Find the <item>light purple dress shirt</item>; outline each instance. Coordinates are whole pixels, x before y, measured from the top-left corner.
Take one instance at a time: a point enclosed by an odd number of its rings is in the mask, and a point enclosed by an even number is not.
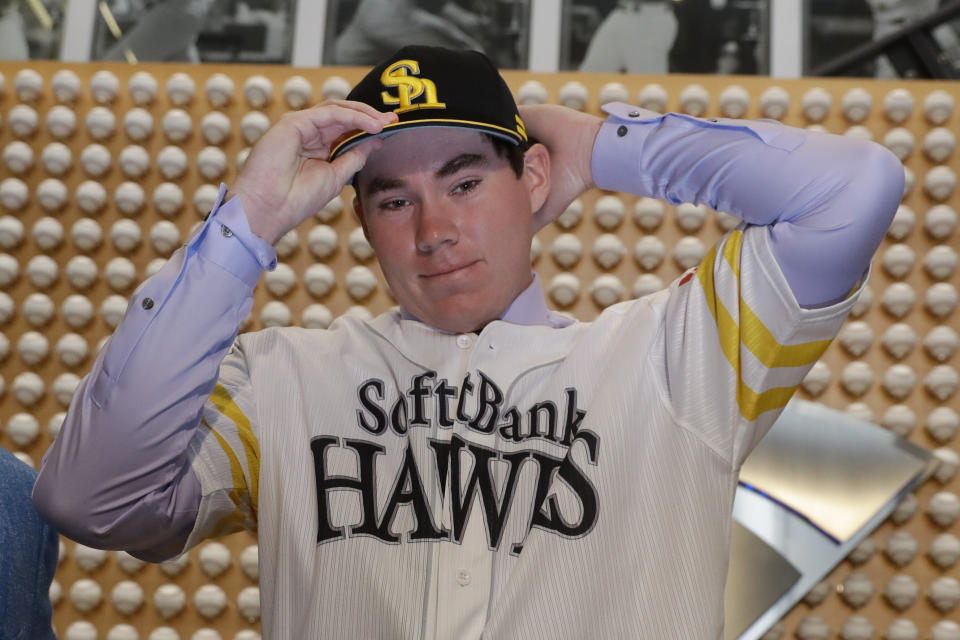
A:
[[[276,266],[275,250],[251,232],[238,198],[223,204],[224,188],[204,226],[132,295],[127,314],[78,388],[59,436],[45,455],[34,493],[36,508],[65,535],[88,546],[127,550],[147,560],[160,561],[180,552],[194,523],[201,498],[200,485],[192,469],[187,446],[200,420],[201,411],[216,382],[220,363],[252,305],[252,292],[262,272]],[[775,257],[801,305],[821,306],[844,296],[863,275],[901,200],[903,185],[903,168],[894,155],[874,143],[787,127],[771,121],[701,120],[678,114],[661,115],[625,104],[611,104],[593,151],[592,170],[597,187],[679,202],[705,203],[715,209],[731,212],[752,224],[769,225]],[[535,278],[501,316],[507,322],[560,327],[571,320],[547,309],[539,281]]]

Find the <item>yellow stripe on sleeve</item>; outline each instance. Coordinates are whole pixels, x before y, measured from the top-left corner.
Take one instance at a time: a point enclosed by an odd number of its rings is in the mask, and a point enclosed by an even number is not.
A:
[[[221,384],[217,384],[210,398],[217,410],[233,422],[237,427],[239,437],[243,445],[249,471],[251,485],[250,490],[251,502],[254,510],[258,509],[259,463],[260,454],[259,446],[248,419],[230,395],[226,388]]]
[[[716,245],[706,254],[697,269],[697,276],[704,293],[706,303],[717,325],[719,344],[724,355],[737,374],[737,400],[741,415],[746,419],[752,421],[765,411],[782,407],[788,402],[796,387],[778,387],[757,393],[743,381],[739,348],[742,343],[766,368],[806,366],[816,361],[830,344],[831,340],[812,341],[793,345],[781,345],[740,295],[740,253],[742,242],[742,231],[734,230],[723,241],[722,254],[737,280],[740,325],[718,297],[715,287],[714,272],[718,250]]]
[[[230,464],[233,488],[228,495],[236,506],[234,512],[222,519],[216,526],[211,537],[217,537],[243,529],[247,527],[247,517],[244,512],[243,505],[243,495],[249,495],[246,480],[240,462],[227,442],[204,418],[200,422],[214,435],[228,459]],[[249,524],[255,525],[255,521]]]

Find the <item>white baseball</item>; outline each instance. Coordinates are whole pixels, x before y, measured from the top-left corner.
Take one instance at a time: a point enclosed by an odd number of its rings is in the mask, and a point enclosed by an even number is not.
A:
[[[34,153],[32,147],[24,142],[19,140],[15,140],[7,144],[4,148],[2,156],[5,164],[10,172],[18,175],[23,174],[30,170],[34,164]]]
[[[159,627],[153,630],[147,640],[181,640],[180,636],[174,628],[163,626],[165,627]]]
[[[47,432],[52,439],[56,439],[59,434],[66,417],[66,411],[62,411],[54,414],[49,420],[47,424]]]
[[[730,85],[723,90],[718,99],[718,105],[723,116],[727,118],[739,119],[745,116],[750,105],[750,96],[748,91],[743,87],[739,85]]]
[[[941,576],[935,580],[931,585],[928,597],[931,603],[942,613],[946,613],[956,608],[960,602],[960,583],[955,578],[948,576]]]
[[[36,331],[27,331],[21,335],[17,342],[17,351],[22,361],[31,367],[39,364],[45,360],[49,352],[49,343],[46,337],[42,334]]]
[[[882,143],[902,161],[906,159],[912,152],[915,145],[915,138],[912,132],[905,128],[901,127],[896,127],[889,130],[885,135]]]
[[[24,182],[16,178],[11,177],[3,180],[0,184],[0,203],[7,211],[14,212],[20,211],[26,204],[29,198],[29,189]]]
[[[653,274],[648,273],[646,274],[640,274],[636,279],[632,287],[631,292],[634,298],[639,298],[654,293],[663,289],[664,285],[660,278]]]
[[[211,181],[220,179],[226,170],[227,166],[227,158],[223,150],[215,146],[207,146],[198,153],[196,160],[198,170],[202,177]]]
[[[189,553],[184,553],[164,562],[160,563],[159,567],[162,572],[170,577],[174,577],[181,574],[188,567],[190,558]]]
[[[0,325],[7,324],[13,316],[14,310],[14,305],[13,300],[6,292],[0,292]],[[9,343],[5,335],[0,341],[0,361],[6,358],[9,351]]]
[[[944,127],[937,127],[932,129],[925,135],[923,143],[923,149],[924,153],[929,160],[936,163],[941,163],[946,162],[953,153],[956,146],[956,136],[948,129]]]
[[[107,634],[106,640],[140,640],[139,632],[133,626],[126,624],[118,624],[110,628]]]
[[[144,279],[148,279],[160,271],[167,262],[166,258],[155,258],[148,262],[144,270]]]
[[[97,640],[98,634],[96,627],[90,622],[83,620],[72,622],[67,628],[64,635],[64,640]]]
[[[320,263],[316,263],[308,267],[304,274],[304,284],[308,292],[317,298],[321,298],[327,295],[332,288],[335,282],[335,276],[333,271],[329,266]]]
[[[122,257],[115,257],[108,261],[104,269],[104,277],[111,289],[118,292],[122,292],[126,290],[136,282],[136,267],[129,259]]]
[[[892,122],[898,124],[904,122],[912,113],[914,106],[914,99],[912,95],[907,89],[901,88],[895,88],[884,97],[883,108],[885,116]]]
[[[666,255],[666,246],[660,238],[654,235],[647,235],[641,237],[634,246],[634,257],[639,266],[647,271],[651,271],[657,268],[663,261]]]
[[[882,256],[882,265],[885,272],[892,277],[896,279],[901,279],[907,276],[914,266],[916,259],[916,255],[913,249],[909,245],[901,243],[897,243],[889,246]]]
[[[947,245],[937,245],[928,251],[923,258],[924,269],[931,278],[938,280],[946,280],[952,276],[956,270],[958,258],[956,250]]]
[[[345,99],[352,87],[351,83],[342,77],[338,76],[331,76],[321,85],[321,94],[324,99],[332,100],[337,99]]]
[[[536,80],[528,80],[521,85],[518,90],[516,96],[517,103],[521,105],[534,105],[547,103],[548,97],[548,92],[545,86],[540,82]]]
[[[642,108],[661,113],[665,112],[669,97],[667,91],[663,86],[657,83],[651,83],[642,87],[637,96],[637,104]]]
[[[594,206],[594,220],[599,227],[607,231],[611,231],[617,228],[621,223],[625,214],[625,206],[622,200],[616,196],[609,195],[603,196],[597,200]]]
[[[242,617],[252,624],[260,618],[260,597],[259,588],[255,586],[249,586],[242,589],[237,596],[237,608]]]
[[[235,90],[235,86],[233,80],[227,75],[223,73],[214,73],[206,80],[204,89],[208,102],[215,108],[223,108],[230,104],[233,98]]]
[[[52,137],[59,139],[66,139],[70,137],[75,133],[77,125],[77,120],[75,111],[70,107],[63,105],[54,105],[47,113],[45,119],[45,127]],[[10,116],[12,120],[13,113],[11,112]]]
[[[938,318],[946,318],[957,308],[958,302],[958,296],[956,288],[952,284],[945,282],[938,282],[929,287],[925,294],[925,308],[933,315]]]
[[[24,235],[24,225],[20,220],[12,216],[7,215],[0,218],[0,249],[9,250],[14,249],[21,245]]]
[[[931,498],[927,507],[927,515],[935,524],[945,529],[953,525],[960,516],[960,499],[956,494],[946,491],[935,493]]]
[[[45,146],[41,152],[40,159],[43,166],[47,173],[56,176],[60,176],[67,172],[72,166],[72,153],[69,147],[60,142],[51,142]]]
[[[368,298],[376,289],[378,282],[376,275],[367,267],[358,265],[349,269],[344,280],[345,289],[350,297],[359,302]]]
[[[945,165],[938,165],[929,170],[924,177],[924,182],[923,186],[925,193],[935,201],[945,201],[952,195],[956,187],[957,176],[954,170]]]
[[[87,356],[88,352],[88,346],[86,340],[78,334],[74,333],[66,333],[56,342],[55,351],[59,360],[65,365],[69,367],[75,367],[83,363]]]
[[[231,557],[229,548],[218,542],[208,542],[201,547],[198,558],[198,563],[202,571],[208,576],[212,578],[216,578],[225,572],[231,566]]]
[[[955,102],[952,96],[945,91],[938,89],[928,94],[925,98],[923,104],[924,115],[928,122],[933,125],[942,125],[948,121],[952,115],[955,107]]]
[[[274,247],[278,257],[282,259],[286,258],[293,254],[299,246],[299,235],[295,229],[291,229],[277,240]]]
[[[575,81],[569,81],[562,85],[558,93],[558,102],[566,107],[580,111],[585,109],[589,96],[589,90],[582,82]]]
[[[139,145],[127,145],[121,152],[118,158],[118,162],[122,171],[126,177],[133,179],[141,178],[148,171],[150,164],[150,159],[149,154],[145,148]]]
[[[13,84],[16,95],[21,102],[32,102],[38,99],[42,93],[43,89],[43,77],[34,69],[27,68],[21,70],[15,75]]]
[[[692,84],[685,87],[681,92],[679,98],[679,107],[682,112],[698,118],[705,113],[709,105],[709,94],[703,86],[698,84]]]
[[[903,240],[910,234],[915,224],[916,216],[912,208],[906,205],[901,204],[898,208],[887,232],[888,237],[895,240]]]
[[[885,631],[884,640],[919,640],[919,633],[915,624],[909,619],[899,618],[892,621]]]
[[[902,437],[906,437],[913,431],[916,426],[917,418],[915,413],[908,405],[898,404],[889,407],[885,412],[881,420],[881,424],[890,431]]]
[[[175,584],[164,584],[157,588],[153,595],[153,602],[156,609],[163,619],[168,619],[173,618],[182,612],[186,603],[186,595],[181,587]]]
[[[949,533],[943,533],[934,538],[928,550],[928,557],[941,569],[947,569],[955,565],[960,558],[960,540]]]
[[[55,378],[52,387],[53,394],[56,400],[65,408],[69,407],[75,392],[81,382],[81,378],[75,374],[70,372],[66,372],[59,375]]]
[[[219,111],[211,111],[202,118],[200,126],[201,133],[204,139],[208,144],[215,145],[223,144],[231,134],[231,123],[229,118],[223,113]]]
[[[102,241],[103,233],[100,224],[91,218],[80,218],[71,229],[71,239],[75,247],[79,250],[85,252],[90,252],[99,247]],[[68,277],[71,275],[68,270]]]
[[[205,217],[212,209],[219,195],[219,188],[211,184],[202,184],[194,191],[193,202],[195,212],[201,217]]]
[[[825,119],[829,112],[832,105],[832,97],[826,90],[820,87],[814,87],[803,94],[801,102],[801,108],[804,115],[808,122],[818,123]]]
[[[575,274],[563,272],[556,275],[552,278],[548,288],[548,293],[551,299],[560,307],[568,307],[574,303],[579,297],[580,293],[580,280]]]
[[[322,223],[328,223],[334,221],[342,212],[344,208],[344,202],[340,196],[335,196],[322,207],[314,216]]]
[[[595,279],[591,285],[589,290],[592,300],[601,308],[606,308],[620,301],[624,296],[626,292],[625,288],[619,278],[611,274],[602,274]]]
[[[374,253],[373,249],[367,240],[362,228],[358,226],[353,229],[348,236],[347,242],[349,251],[354,258],[361,262],[365,262],[373,257]]]
[[[842,329],[837,337],[839,342],[848,353],[855,357],[859,357],[864,354],[874,341],[874,332],[868,323],[861,321],[849,321]]]
[[[924,338],[923,343],[926,351],[931,358],[942,363],[950,359],[957,351],[960,338],[954,329],[945,325],[941,325],[932,329]]]
[[[85,118],[85,124],[88,134],[94,139],[98,141],[103,141],[108,139],[114,134],[116,127],[116,118],[112,110],[103,106],[94,106],[87,114]]]
[[[301,109],[310,105],[312,101],[312,85],[305,77],[298,75],[293,75],[284,82],[282,89],[282,94],[287,105],[292,109],[296,110]]]
[[[301,317],[301,326],[310,329],[327,329],[333,320],[332,312],[324,305],[315,303],[307,306],[304,310]]]
[[[241,132],[247,144],[252,145],[270,128],[270,120],[262,111],[248,111],[242,118],[240,124]]]
[[[29,281],[38,289],[42,290],[46,289],[56,282],[58,274],[58,265],[51,257],[44,255],[38,255],[31,258],[28,262],[26,269],[26,274]]]
[[[919,588],[916,582],[908,575],[904,574],[900,574],[893,577],[887,584],[884,590],[884,597],[891,606],[899,611],[904,611],[915,603],[919,595]],[[873,638],[872,634],[867,637]]]
[[[606,233],[597,237],[594,242],[592,249],[592,256],[594,260],[601,268],[609,270],[616,266],[627,252],[627,250],[622,241],[616,234]]]
[[[39,118],[37,111],[32,106],[24,104],[16,104],[8,113],[7,118],[9,126],[14,135],[19,138],[27,138],[33,135],[38,128]],[[73,113],[71,109],[69,113]],[[49,119],[49,111],[47,118]]]
[[[130,76],[128,83],[128,91],[134,104],[141,106],[148,105],[152,103],[157,95],[158,85],[156,78],[148,72],[144,71],[138,71]]]
[[[579,260],[583,251],[581,240],[575,234],[567,233],[562,233],[556,237],[551,246],[550,252],[553,259],[561,268],[568,269],[574,266]]]
[[[67,103],[73,103],[77,98],[81,89],[81,83],[79,78],[75,72],[69,69],[61,69],[54,74],[51,80],[51,88],[55,98],[58,102]]]
[[[901,318],[911,311],[916,302],[916,294],[912,286],[904,282],[895,282],[886,288],[882,296],[881,303],[885,311],[895,318]]]
[[[273,89],[273,84],[266,76],[260,75],[249,76],[245,82],[243,89],[245,98],[249,106],[254,109],[260,109],[264,107],[271,101]]]
[[[831,631],[829,625],[820,616],[814,615],[807,615],[799,623],[795,632],[798,640],[829,640],[831,636]]]
[[[44,382],[35,372],[23,372],[15,377],[11,387],[14,396],[19,402],[25,406],[30,407],[36,404],[42,397],[44,393]]]
[[[701,238],[690,236],[685,236],[678,241],[675,245],[672,252],[674,260],[679,267],[684,270],[691,268],[699,264],[705,256],[707,249]]]
[[[133,250],[139,245],[141,237],[141,230],[138,224],[133,220],[124,218],[116,221],[111,228],[110,235],[111,241],[115,249],[122,253],[127,253]]]
[[[934,474],[935,479],[942,484],[946,485],[954,478],[960,465],[960,456],[950,448],[946,447],[941,447],[932,451],[939,464]]]
[[[859,572],[853,572],[842,583],[843,587],[841,594],[844,601],[853,608],[857,609],[865,605],[873,595],[874,591],[874,586],[869,577],[865,573]]]
[[[94,312],[92,302],[85,296],[78,294],[72,294],[64,300],[61,309],[61,313],[67,325],[75,329],[81,329],[87,326],[92,319]]]
[[[602,86],[598,94],[598,100],[601,105],[613,102],[629,102],[629,91],[621,82],[609,82]]]
[[[145,194],[143,188],[139,183],[131,181],[125,181],[118,185],[114,194],[114,201],[118,210],[125,215],[130,216],[137,215],[143,208],[145,201]]]
[[[72,605],[81,613],[88,613],[94,609],[100,604],[102,597],[102,591],[100,585],[92,579],[87,578],[83,578],[73,583],[69,590],[69,599]]]
[[[296,276],[293,270],[289,265],[282,263],[278,263],[273,271],[267,271],[264,277],[267,290],[273,295],[277,297],[282,297],[288,294],[296,284]]]
[[[85,180],[77,186],[76,196],[77,200],[77,206],[85,213],[98,213],[107,202],[107,191],[100,183],[93,180]]]
[[[790,100],[789,93],[781,87],[777,86],[772,86],[763,91],[759,99],[760,110],[762,117],[780,120],[785,116],[789,108]]]
[[[111,104],[116,98],[119,91],[119,81],[115,74],[107,70],[99,70],[91,77],[90,84],[90,91],[96,102],[103,104]]]
[[[903,400],[912,392],[916,385],[917,377],[913,368],[906,364],[899,363],[891,366],[884,373],[882,380],[883,387],[890,396],[898,400]]]
[[[873,102],[871,94],[862,88],[856,87],[847,91],[843,96],[841,100],[841,110],[845,118],[852,123],[859,123],[866,119],[872,107]]]
[[[28,323],[34,327],[43,327],[47,325],[53,317],[55,310],[55,306],[52,300],[48,295],[41,293],[30,293],[23,302],[23,314]]]
[[[115,551],[114,553],[117,565],[127,574],[135,574],[141,570],[146,566],[146,562],[135,557],[125,551]]]
[[[940,204],[934,206],[928,210],[924,217],[924,229],[930,237],[936,240],[944,240],[948,238],[953,234],[957,227],[957,213],[950,205]]]
[[[85,173],[92,178],[97,178],[101,177],[109,170],[111,163],[111,155],[108,149],[99,143],[93,143],[88,145],[81,151],[80,158],[80,163]]]
[[[91,572],[102,566],[106,560],[107,551],[93,548],[77,543],[74,548],[73,558],[78,567],[87,572]]]
[[[560,216],[556,219],[556,223],[562,228],[568,230],[576,226],[582,220],[584,208],[583,202],[579,198],[571,202]]]
[[[7,426],[7,432],[11,440],[18,446],[22,448],[29,447],[36,439],[39,435],[39,424],[34,416],[29,413],[17,413],[9,419]]]
[[[949,407],[942,406],[935,408],[929,413],[925,422],[925,429],[929,436],[939,443],[946,443],[953,439],[960,427],[960,415],[955,411]]]
[[[124,130],[127,136],[132,140],[138,142],[143,141],[150,137],[153,131],[154,121],[153,116],[146,109],[139,107],[135,107],[127,112],[124,117],[123,124]]]
[[[151,228],[149,235],[150,244],[156,252],[166,257],[175,250],[180,244],[180,234],[179,229],[173,222],[166,220],[161,220],[154,224]]]
[[[186,141],[190,136],[192,132],[192,119],[187,111],[181,109],[175,108],[169,110],[164,114],[161,127],[168,141],[177,144]]]
[[[265,328],[283,326],[290,326],[292,319],[292,315],[288,306],[282,302],[274,300],[267,303],[261,308],[260,319],[261,325]]]
[[[50,212],[56,212],[63,208],[67,201],[69,196],[68,190],[66,186],[61,180],[54,178],[46,178],[37,186],[37,201],[44,210]]]
[[[15,281],[19,275],[19,262],[11,255],[5,253],[0,255],[0,287],[7,287]]]
[[[338,244],[338,236],[336,231],[331,227],[327,225],[317,225],[308,233],[307,245],[311,253],[317,258],[322,260],[330,256],[336,251]]]
[[[931,369],[924,378],[924,385],[928,393],[936,399],[943,402],[950,398],[955,394],[960,383],[960,377],[955,369],[948,365],[937,365]]]
[[[176,106],[183,106],[189,103],[193,98],[195,91],[195,83],[191,76],[182,72],[178,72],[171,75],[165,86],[166,93],[170,102]]]
[[[889,355],[898,360],[905,358],[913,349],[917,342],[917,336],[914,330],[909,324],[903,323],[894,323],[885,331],[881,341],[882,345]]]
[[[161,175],[167,180],[177,179],[183,175],[187,168],[188,160],[186,154],[182,148],[173,145],[169,145],[161,149],[157,156],[156,162]]]
[[[687,233],[693,233],[701,229],[706,219],[707,209],[705,205],[697,205],[690,203],[682,203],[676,206],[674,213],[674,217],[678,227],[683,231]]]
[[[180,211],[183,205],[183,194],[182,190],[177,184],[169,182],[163,182],[156,187],[153,194],[153,204],[155,209],[161,214],[165,216],[171,217]]]

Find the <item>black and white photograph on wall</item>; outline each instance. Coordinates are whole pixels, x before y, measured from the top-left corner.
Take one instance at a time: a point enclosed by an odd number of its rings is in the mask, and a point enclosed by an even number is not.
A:
[[[806,23],[804,66],[805,75],[816,75],[819,69],[871,42],[895,34],[912,23],[952,4],[957,4],[957,0],[806,0]],[[900,57],[893,49],[890,56],[883,54],[871,56],[830,75],[852,77],[872,77],[886,79],[918,76],[909,59]],[[937,58],[955,78],[960,72],[960,20],[953,19],[931,29],[932,43],[937,50]]]
[[[677,73],[762,74],[769,73],[769,24],[770,0],[564,0],[559,68],[589,72],[616,72],[650,74]]]
[[[59,59],[66,2],[51,0],[0,0],[0,60],[55,59]]]
[[[91,60],[115,60],[169,62],[232,62],[289,64],[292,56],[293,24],[297,0],[107,0],[99,3],[91,56]]]
[[[407,43],[483,51],[500,69],[522,69],[527,67],[530,29],[530,0],[328,0],[322,64],[327,65],[367,66],[375,64]]]

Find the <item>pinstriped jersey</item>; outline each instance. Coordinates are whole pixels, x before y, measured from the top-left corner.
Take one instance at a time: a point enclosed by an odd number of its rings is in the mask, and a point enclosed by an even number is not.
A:
[[[657,294],[607,307],[593,322],[554,328],[491,322],[479,334],[451,335],[433,329],[394,310],[368,322],[342,317],[329,330],[271,329],[239,337],[221,366],[220,377],[191,446],[194,467],[203,487],[202,507],[188,545],[242,528],[256,529],[260,543],[262,619],[265,638],[290,638],[720,638],[731,512],[738,468],[839,329],[856,296],[818,309],[799,308],[771,253],[768,228],[743,225],[725,236],[698,265]]]

